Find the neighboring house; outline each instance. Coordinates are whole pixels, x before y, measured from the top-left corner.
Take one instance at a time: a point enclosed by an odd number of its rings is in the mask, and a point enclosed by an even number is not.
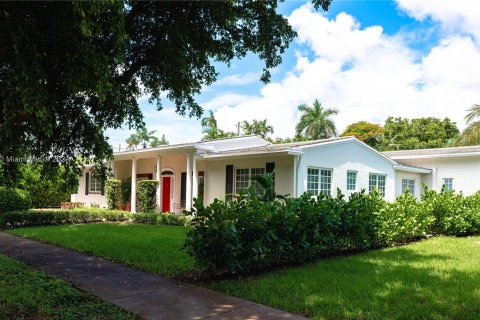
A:
[[[418,197],[421,191],[421,183],[428,180],[432,173],[432,169],[398,162],[377,151],[353,137],[348,137],[283,144],[273,144],[257,136],[245,136],[220,140],[164,146],[114,153],[114,159],[110,164],[115,178],[122,180],[132,177],[131,211],[136,212],[136,182],[145,179],[153,179],[161,181],[157,196],[157,205],[161,211],[178,213],[192,207],[192,199],[198,197],[201,191],[205,204],[211,203],[215,198],[224,199],[226,195],[236,194],[252,185],[251,177],[275,170],[275,191],[280,194],[298,196],[308,191],[315,195],[322,193],[335,196],[338,189],[346,195],[364,189],[368,191],[377,188],[387,200],[391,201],[407,188]],[[72,201],[97,204],[105,208],[106,201],[103,189],[103,183],[90,172],[91,168],[86,166],[77,194],[72,195]]]
[[[418,166],[431,169],[432,173],[428,175],[423,176],[421,182],[431,189],[440,191],[444,184],[447,190],[454,190],[458,192],[462,192],[466,195],[470,195],[480,190],[480,146],[469,146],[467,147],[459,147],[428,149],[424,149],[384,152],[384,154],[399,163],[412,166]]]

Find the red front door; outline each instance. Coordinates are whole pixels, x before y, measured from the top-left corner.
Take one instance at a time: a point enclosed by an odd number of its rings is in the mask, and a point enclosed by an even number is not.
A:
[[[171,181],[171,177],[165,176],[167,177],[162,177],[162,212],[169,212],[170,210],[170,195]]]

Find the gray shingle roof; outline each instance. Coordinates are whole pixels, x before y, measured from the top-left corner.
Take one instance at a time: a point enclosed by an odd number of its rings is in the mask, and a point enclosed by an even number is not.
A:
[[[403,150],[397,151],[393,151],[383,152],[383,154],[389,157],[394,159],[397,157],[420,156],[424,156],[447,155],[452,155],[466,153],[480,153],[480,146],[468,146],[466,147],[453,147],[445,148],[425,149]]]

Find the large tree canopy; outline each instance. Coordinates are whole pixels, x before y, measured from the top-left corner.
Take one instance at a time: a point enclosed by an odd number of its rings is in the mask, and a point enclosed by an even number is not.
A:
[[[240,1],[168,1],[146,2],[120,1],[84,2],[0,2],[0,101],[0,155],[5,156],[52,156],[69,166],[76,166],[76,160],[91,157],[101,160],[110,157],[112,152],[104,133],[107,128],[118,128],[126,123],[131,127],[142,126],[143,118],[136,99],[141,95],[148,95],[161,109],[160,96],[165,93],[175,104],[179,114],[199,117],[203,111],[193,98],[204,86],[213,83],[218,76],[213,63],[218,62],[229,64],[234,58],[240,58],[253,51],[266,63],[261,79],[266,82],[270,79],[269,69],[281,64],[281,56],[295,35],[286,18],[276,12],[278,0],[244,0]],[[331,0],[313,0],[315,7],[327,9]]]

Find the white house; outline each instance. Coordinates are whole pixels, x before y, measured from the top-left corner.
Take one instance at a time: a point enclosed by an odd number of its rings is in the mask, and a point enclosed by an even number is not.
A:
[[[463,153],[450,151],[455,157],[434,156],[430,158],[408,158],[408,151],[381,153],[353,137],[348,137],[283,144],[273,144],[257,136],[245,136],[212,141],[180,144],[115,153],[111,166],[115,178],[123,180],[131,177],[131,211],[136,212],[136,182],[143,179],[154,179],[161,182],[157,195],[157,205],[160,211],[177,213],[192,207],[192,199],[198,197],[201,191],[205,204],[211,203],[215,198],[224,199],[226,195],[237,194],[252,184],[251,177],[275,170],[275,189],[277,193],[298,196],[308,191],[314,194],[323,193],[335,196],[338,187],[345,195],[363,189],[370,190],[377,187],[387,200],[393,200],[407,188],[419,198],[421,190],[421,183],[425,183],[431,188],[440,189],[442,183],[469,194],[480,188],[475,184],[467,183],[465,170],[480,170],[480,146],[477,150],[476,157],[459,156],[471,149],[465,149]],[[106,206],[102,182],[89,172],[90,168],[85,168],[77,194],[71,196],[73,201]],[[409,152],[416,155],[421,151],[415,150]],[[447,148],[442,150],[455,150],[459,148]]]

